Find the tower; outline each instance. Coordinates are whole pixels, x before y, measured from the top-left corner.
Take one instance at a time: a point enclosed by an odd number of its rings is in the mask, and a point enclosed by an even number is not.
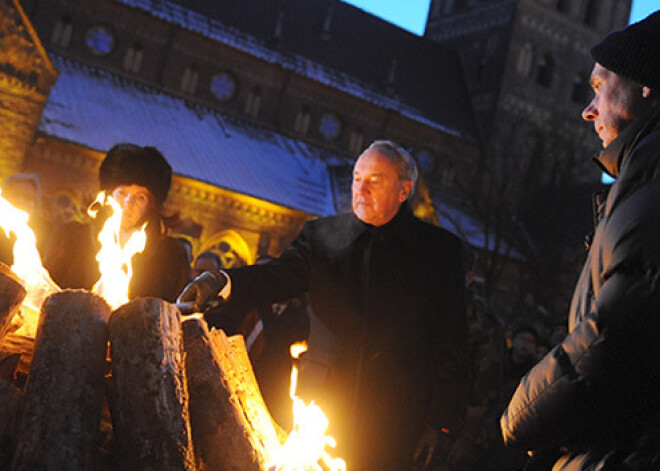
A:
[[[608,32],[627,25],[632,0],[432,0],[424,37],[453,47],[460,55],[479,129],[483,159],[474,176],[473,183],[465,192],[465,197],[487,223],[493,244],[502,247],[504,240],[511,251],[521,255],[532,269],[521,280],[521,299],[532,292],[535,304],[559,311],[563,309],[552,297],[557,291],[570,292],[581,256],[583,236],[591,230],[590,192],[599,185],[600,174],[589,158],[599,150],[600,144],[591,126],[581,119],[581,112],[591,98],[589,78],[593,63],[589,50]],[[498,269],[497,253],[486,268],[494,276]]]

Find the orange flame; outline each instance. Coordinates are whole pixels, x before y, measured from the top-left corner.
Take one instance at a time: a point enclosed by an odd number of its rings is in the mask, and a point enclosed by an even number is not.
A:
[[[22,281],[27,293],[22,305],[23,324],[15,333],[31,337],[35,336],[42,302],[49,295],[60,290],[56,283],[52,280],[47,270],[42,266],[42,262],[36,247],[36,238],[28,223],[29,215],[10,204],[4,197],[0,196],[0,225],[8,238],[12,232],[16,238],[13,249],[14,262],[11,269]]]
[[[126,241],[122,244],[121,229],[122,209],[118,202],[110,196],[106,196],[104,192],[100,192],[87,213],[95,218],[101,205],[109,205],[113,214],[107,219],[98,235],[98,240],[101,244],[101,248],[97,254],[96,259],[99,263],[99,269],[101,273],[101,277],[93,287],[91,291],[103,297],[114,310],[128,301],[128,292],[132,271],[131,258],[137,253],[143,251],[146,244],[146,234],[145,229],[146,223],[138,230],[132,232]]]
[[[339,458],[332,458],[326,450],[326,446],[333,448],[337,445],[333,437],[325,435],[329,422],[321,408],[312,401],[308,405],[295,395],[298,377],[297,361],[302,353],[307,352],[307,342],[299,342],[291,345],[290,350],[294,363],[292,368],[290,394],[293,404],[294,426],[285,443],[273,453],[274,458],[266,467],[271,471],[300,471],[313,470],[320,471],[327,469],[334,471],[346,471],[346,462]]]

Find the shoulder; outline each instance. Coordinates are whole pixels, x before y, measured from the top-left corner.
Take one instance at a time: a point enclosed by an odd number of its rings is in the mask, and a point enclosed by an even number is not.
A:
[[[460,255],[462,252],[463,243],[461,239],[450,231],[414,217],[415,230],[423,243],[431,244],[431,247],[444,248],[450,251],[457,251]]]

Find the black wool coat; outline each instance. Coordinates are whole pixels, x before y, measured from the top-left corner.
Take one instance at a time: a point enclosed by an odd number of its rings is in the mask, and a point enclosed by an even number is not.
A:
[[[147,225],[147,240],[144,251],[135,255],[132,259],[133,274],[129,288],[129,299],[140,297],[156,297],[173,302],[188,281],[189,267],[185,250],[177,240],[162,234]],[[52,278],[61,288],[82,289],[90,290],[99,278],[100,274],[96,258],[100,245],[97,239],[99,225],[94,223],[82,223],[73,221],[63,225],[54,232],[48,244],[43,262],[44,266],[49,272]]]
[[[281,301],[308,292],[311,310],[339,340],[338,355],[323,389],[314,393],[314,399],[327,409],[340,451],[347,455],[351,469],[409,469],[414,447],[425,424],[455,432],[464,410],[468,387],[467,323],[464,311],[464,279],[462,261],[462,245],[459,239],[445,230],[417,219],[405,202],[393,220],[381,227],[373,227],[362,222],[352,213],[307,222],[288,250],[270,264],[227,270],[232,283],[231,301],[259,304]],[[359,451],[351,454],[349,447]]]

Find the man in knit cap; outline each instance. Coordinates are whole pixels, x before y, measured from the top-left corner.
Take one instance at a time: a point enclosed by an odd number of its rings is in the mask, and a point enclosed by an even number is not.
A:
[[[569,315],[569,334],[524,377],[500,421],[506,444],[532,452],[531,469],[576,470],[660,470],[660,370],[657,363],[660,356],[660,157],[660,10],[640,22],[609,35],[591,50],[596,63],[590,77],[595,96],[582,113],[583,119],[592,122],[604,148],[595,159],[599,166],[616,179],[602,208],[591,248],[576,287]],[[559,450],[552,459],[550,450]]]

